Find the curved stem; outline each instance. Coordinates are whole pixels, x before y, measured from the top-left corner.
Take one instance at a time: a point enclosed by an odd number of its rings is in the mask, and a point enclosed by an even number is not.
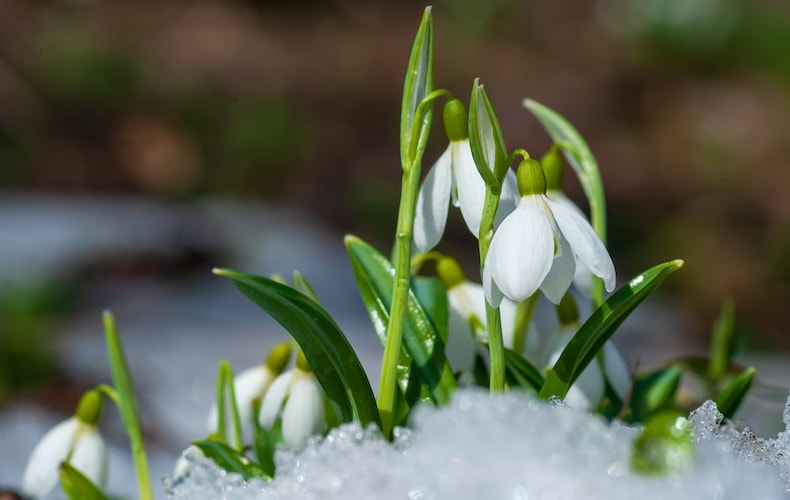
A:
[[[494,308],[486,300],[486,325],[489,342],[490,368],[490,392],[500,392],[504,390],[505,378],[505,364],[504,349],[499,308]],[[486,258],[494,233],[493,222],[499,203],[500,191],[488,185],[486,191],[484,206],[479,233],[479,244],[480,264],[481,270],[484,266]]]

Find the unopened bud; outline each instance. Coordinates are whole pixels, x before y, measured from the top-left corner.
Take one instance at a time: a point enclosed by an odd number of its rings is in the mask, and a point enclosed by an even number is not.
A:
[[[445,130],[449,140],[452,142],[463,140],[468,138],[468,127],[466,110],[462,102],[457,99],[452,99],[445,104],[443,114]]]
[[[458,262],[450,257],[444,256],[439,258],[436,265],[436,270],[440,279],[447,289],[451,289],[467,280]]]
[[[519,192],[521,196],[526,196],[546,193],[546,177],[540,163],[536,160],[531,158],[522,161],[519,165],[517,173],[517,177]]]

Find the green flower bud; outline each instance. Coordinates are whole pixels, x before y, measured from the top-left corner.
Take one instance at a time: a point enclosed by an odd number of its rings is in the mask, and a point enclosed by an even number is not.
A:
[[[451,289],[467,280],[460,266],[456,260],[450,257],[444,256],[439,258],[436,265],[436,270],[440,279],[447,289]]]
[[[539,194],[545,194],[547,186],[546,177],[540,163],[531,158],[522,161],[519,165],[517,172],[518,189],[521,196],[525,196]]]
[[[78,403],[75,415],[81,422],[91,425],[97,425],[101,415],[103,407],[103,398],[101,394],[98,390],[90,390],[83,394]]]
[[[291,341],[276,344],[271,350],[266,361],[266,365],[271,372],[279,375],[284,371],[287,364],[289,363],[291,355]]]
[[[541,158],[540,162],[543,168],[546,179],[547,189],[549,191],[560,191],[562,188],[564,178],[563,159],[555,145]]]
[[[302,350],[300,349],[297,354],[296,361],[296,368],[304,372],[312,372],[312,369],[309,364]]]
[[[688,421],[680,412],[673,410],[667,410],[654,415],[646,421],[644,427],[632,443],[631,467],[634,471],[647,475],[662,475],[688,467],[693,457],[693,442],[691,434],[691,427]]]
[[[564,326],[578,323],[579,319],[579,315],[577,305],[574,299],[570,294],[566,293],[562,298],[560,302],[556,307],[558,319],[559,319],[560,325]]]
[[[461,101],[457,99],[452,99],[445,104],[443,114],[445,130],[449,140],[452,142],[463,140],[468,138],[468,129],[466,109]]]

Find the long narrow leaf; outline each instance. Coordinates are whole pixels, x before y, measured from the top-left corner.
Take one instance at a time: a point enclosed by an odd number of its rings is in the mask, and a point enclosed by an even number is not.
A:
[[[505,348],[506,376],[522,388],[527,388],[539,392],[544,383],[543,375],[531,363],[518,353],[511,349]]]
[[[719,410],[726,419],[731,419],[743,401],[750,388],[756,373],[755,367],[750,367],[742,372],[725,387],[714,400]]]
[[[660,410],[667,409],[674,401],[682,377],[682,369],[677,366],[670,366],[655,371],[637,379],[634,384],[631,399],[632,421],[641,422]]]
[[[411,164],[417,155],[418,143],[423,136],[428,136],[421,131],[430,128],[431,116],[431,110],[427,111],[423,117],[422,123],[418,124],[419,129],[415,129],[415,121],[417,117],[417,109],[425,97],[433,91],[433,26],[431,14],[431,6],[425,8],[423,16],[415,38],[407,69],[404,85],[401,118],[401,156],[404,167]]]
[[[107,500],[108,498],[100,489],[77,469],[67,462],[61,462],[59,472],[61,487],[69,500]]]
[[[664,279],[683,265],[683,260],[675,260],[655,266],[634,278],[614,293],[602,306],[595,310],[574,336],[563,351],[552,369],[548,371],[545,383],[539,395],[545,398],[552,396],[564,397],[571,386],[620,325],[641,302],[654,292]]]
[[[339,327],[325,310],[311,298],[287,286],[266,278],[250,275],[227,269],[215,269],[214,274],[230,279],[242,293],[262,308],[283,326],[299,344],[315,375],[334,407],[338,418],[342,423],[358,420],[363,426],[372,422],[380,425],[380,418],[371,387],[363,367],[352,347]]]
[[[410,290],[407,304],[406,321],[404,326],[403,345],[414,364],[417,376],[427,386],[436,402],[440,404],[448,403],[452,391],[456,385],[454,376],[445,356],[440,330],[412,291]],[[359,289],[366,307],[381,340],[385,340],[393,289],[394,269],[388,259],[375,249],[360,239],[352,236],[347,236],[345,241]],[[405,362],[406,358],[401,357],[401,361]]]
[[[228,472],[240,474],[245,480],[249,480],[253,478],[259,478],[271,480],[272,476],[267,473],[260,465],[250,459],[241,452],[221,442],[209,440],[192,442],[194,445],[199,448],[204,455],[212,460],[220,467]]]
[[[479,172],[488,185],[500,185],[505,175],[507,152],[504,137],[498,117],[483,85],[476,79],[473,85],[470,103],[470,108],[468,120],[470,146],[475,163]]]

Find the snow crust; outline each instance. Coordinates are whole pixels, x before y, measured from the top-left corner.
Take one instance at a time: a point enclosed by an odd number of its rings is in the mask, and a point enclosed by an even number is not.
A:
[[[394,443],[387,443],[375,428],[364,429],[353,423],[334,430],[323,439],[313,438],[299,454],[280,449],[276,454],[277,476],[271,483],[258,480],[244,482],[239,475],[225,473],[193,449],[184,453],[189,465],[180,478],[164,480],[167,493],[171,499],[342,499],[361,498],[427,500],[444,499],[573,500],[579,499],[700,500],[768,500],[790,498],[790,430],[783,432],[775,439],[758,438],[750,430],[719,425],[723,417],[710,400],[690,415],[695,443],[693,466],[661,478],[632,474],[629,465],[630,444],[639,429],[616,423],[609,425],[599,418],[567,407],[560,402],[544,403],[518,392],[492,396],[479,389],[459,389],[449,406],[441,409],[416,408],[411,429],[396,428]],[[784,421],[790,429],[790,409],[785,410]]]

